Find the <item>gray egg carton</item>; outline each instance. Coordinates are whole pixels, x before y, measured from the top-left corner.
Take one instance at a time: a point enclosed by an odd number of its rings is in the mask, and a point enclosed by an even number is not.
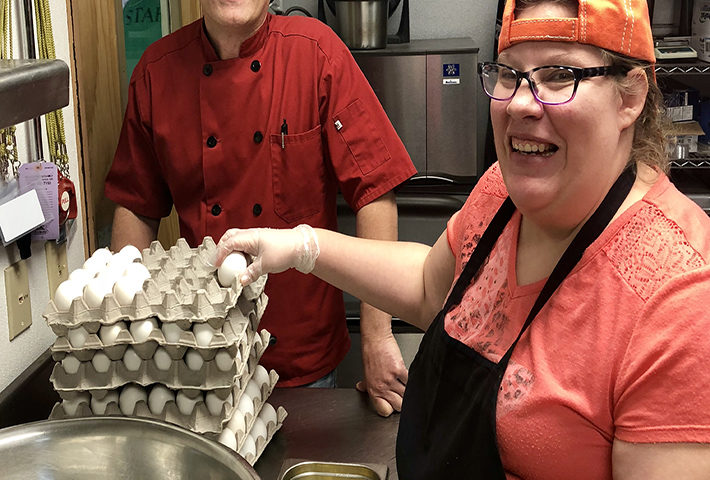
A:
[[[136,342],[130,332],[130,322],[146,319],[130,319],[126,321],[127,328],[122,330],[112,344],[104,344],[99,335],[101,325],[111,325],[116,322],[106,324],[94,321],[79,325],[73,328],[84,328],[88,334],[85,343],[79,347],[74,347],[67,336],[70,329],[65,326],[57,330],[61,332],[51,347],[54,358],[58,361],[65,357],[61,353],[72,353],[81,361],[89,361],[97,350],[103,351],[112,360],[117,360],[123,357],[127,346],[132,346],[143,360],[151,359],[158,346],[163,346],[173,359],[181,359],[188,348],[199,350],[205,359],[211,359],[209,351],[226,348],[236,355],[235,345],[239,345],[247,331],[255,331],[264,312],[268,299],[264,293],[258,299],[250,301],[245,299],[240,299],[236,307],[229,310],[223,319],[206,321],[216,331],[208,345],[199,345],[191,328],[197,323],[186,319],[177,319],[173,321],[183,330],[176,344],[168,342],[161,328],[154,328],[143,342]]]
[[[66,329],[86,324],[111,324],[121,320],[130,320],[156,317],[162,321],[174,321],[181,320],[201,322],[220,323],[241,297],[248,301],[256,300],[262,295],[267,278],[266,274],[244,288],[237,282],[229,287],[220,287],[212,261],[216,256],[216,246],[210,237],[206,237],[198,248],[190,248],[186,241],[182,238],[166,252],[158,242],[153,242],[142,254],[143,263],[151,274],[136,294],[130,305],[121,305],[113,293],[107,294],[98,308],[89,308],[82,297],[74,299],[67,311],[60,311],[52,299],[42,315],[57,336],[65,335]]]
[[[77,371],[73,373],[67,373],[60,361],[55,364],[50,379],[56,391],[87,391],[108,389],[112,390],[130,383],[134,383],[143,386],[160,383],[172,389],[196,388],[202,390],[210,390],[230,388],[236,385],[241,391],[243,381],[242,376],[245,371],[252,371],[268,346],[270,335],[268,331],[263,330],[255,335],[252,331],[245,332],[242,343],[238,344],[238,354],[229,352],[234,361],[228,370],[220,370],[214,360],[217,350],[199,350],[204,362],[200,370],[191,370],[180,357],[171,357],[172,361],[167,369],[161,371],[152,357],[143,358],[139,368],[134,371],[128,369],[120,357],[111,361],[107,371],[101,372],[96,370],[90,359],[81,362]]]
[[[185,415],[179,410],[175,401],[167,402],[161,414],[152,413],[146,402],[141,400],[137,402],[133,411],[128,416],[151,418],[173,423],[201,434],[216,434],[221,431],[223,419],[228,418],[236,407],[227,403],[223,407],[221,413],[215,416],[210,413],[204,401],[198,401],[190,415]],[[127,416],[120,409],[117,402],[107,403],[104,414],[96,414],[92,411],[89,399],[84,397],[85,392],[60,392],[61,401],[55,404],[50,414],[50,419],[57,419],[109,415]],[[235,394],[235,389],[219,389],[214,391],[220,398],[224,399],[231,393]],[[73,414],[67,412],[66,403],[78,403]],[[112,390],[107,390],[94,393],[102,396]]]
[[[266,330],[262,330],[258,335],[254,335],[254,344],[250,351],[248,360],[233,381],[232,386],[205,390],[202,384],[194,386],[182,384],[177,388],[165,385],[169,388],[203,395],[212,391],[223,400],[232,394],[232,405],[225,404],[219,415],[211,415],[203,401],[198,402],[190,416],[181,413],[174,402],[168,402],[163,412],[159,415],[153,414],[144,401],[137,402],[135,409],[130,415],[157,419],[177,424],[196,432],[216,438],[233,414],[259,360],[268,346],[270,335]],[[102,398],[109,392],[120,390],[123,385],[112,388],[103,385],[96,388],[57,390],[62,401],[55,404],[49,418],[54,419],[100,415],[92,412],[89,401],[92,394]],[[254,403],[255,413],[261,408],[273,389],[278,379],[276,372],[272,370],[269,374],[269,384],[261,386],[262,400]],[[107,405],[103,415],[123,415],[117,403],[112,402]],[[76,404],[70,414],[66,404]],[[154,381],[140,386],[145,387],[159,382]],[[254,422],[251,417],[249,425]]]

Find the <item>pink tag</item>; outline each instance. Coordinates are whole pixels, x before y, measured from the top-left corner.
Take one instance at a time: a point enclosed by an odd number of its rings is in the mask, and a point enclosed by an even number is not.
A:
[[[59,236],[58,201],[58,171],[56,165],[50,162],[33,162],[24,164],[19,167],[19,184],[20,194],[25,193],[33,189],[36,190],[42,210],[47,222],[32,232],[32,240],[56,240]]]

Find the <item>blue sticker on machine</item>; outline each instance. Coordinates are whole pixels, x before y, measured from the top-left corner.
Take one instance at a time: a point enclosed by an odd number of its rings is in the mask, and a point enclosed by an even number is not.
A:
[[[443,76],[446,77],[458,77],[460,71],[459,64],[443,64]]]

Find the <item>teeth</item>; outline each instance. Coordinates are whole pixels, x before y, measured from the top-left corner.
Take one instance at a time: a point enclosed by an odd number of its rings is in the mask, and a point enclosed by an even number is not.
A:
[[[513,140],[512,145],[513,149],[520,152],[529,153],[540,153],[546,155],[550,155],[558,149],[552,144],[530,143],[526,143],[514,141]]]

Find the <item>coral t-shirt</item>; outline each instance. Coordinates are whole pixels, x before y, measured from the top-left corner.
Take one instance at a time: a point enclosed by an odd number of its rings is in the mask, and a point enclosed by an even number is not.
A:
[[[497,400],[497,437],[502,461],[509,479],[612,479],[611,456],[613,439],[629,442],[710,442],[710,317],[707,313],[707,296],[710,291],[710,218],[662,176],[645,196],[615,220],[586,251],[581,260],[542,309],[515,348],[505,374]],[[477,279],[467,289],[460,305],[448,312],[445,323],[446,332],[493,361],[498,361],[518,334],[545,281],[518,286],[515,271],[517,244],[521,215],[517,210],[501,235]],[[448,223],[447,237],[456,260],[456,278],[507,194],[497,163],[479,182],[464,206]]]

